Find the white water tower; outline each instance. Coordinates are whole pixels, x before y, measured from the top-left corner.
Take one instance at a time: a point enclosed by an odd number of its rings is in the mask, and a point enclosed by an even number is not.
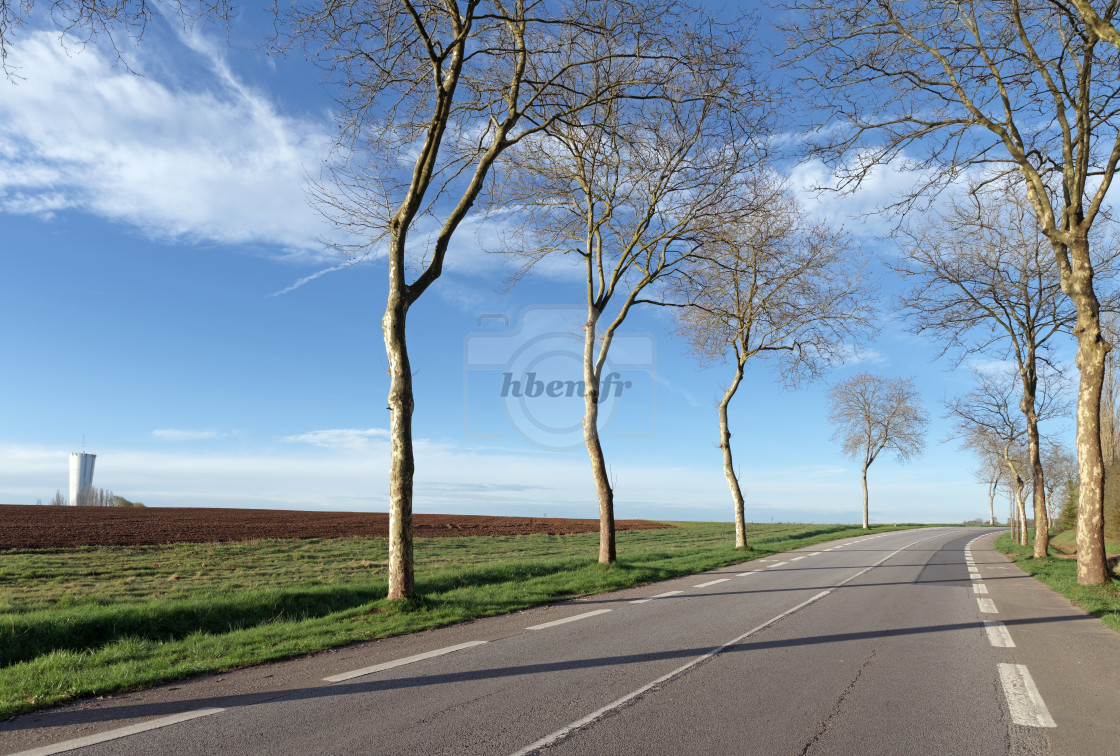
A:
[[[91,489],[96,455],[83,453],[71,453],[69,465],[70,475],[70,494],[69,505],[74,506],[87,504]]]

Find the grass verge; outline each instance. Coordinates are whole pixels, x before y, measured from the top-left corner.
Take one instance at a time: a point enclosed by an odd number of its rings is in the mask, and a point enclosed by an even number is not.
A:
[[[386,601],[386,539],[272,540],[238,543],[178,544],[164,546],[8,551],[0,559],[0,719],[74,699],[149,686],[195,675],[272,661],[360,641],[422,630],[576,597],[649,583],[762,557],[773,553],[865,533],[861,528],[841,525],[753,525],[748,533],[749,550],[735,551],[731,525],[719,523],[677,523],[673,529],[619,532],[619,563],[607,569],[595,563],[598,534],[416,539],[418,601],[404,603]],[[901,526],[875,526],[871,532],[894,530]]]
[[[1120,632],[1120,583],[1103,586],[1082,586],[1077,583],[1077,566],[1075,560],[1062,557],[1032,558],[1033,544],[1033,533],[1031,531],[1028,546],[1022,546],[1014,542],[1009,533],[999,535],[994,544],[996,549],[1008,555],[1026,572],[1061,594],[1091,615],[1100,618],[1106,625]]]

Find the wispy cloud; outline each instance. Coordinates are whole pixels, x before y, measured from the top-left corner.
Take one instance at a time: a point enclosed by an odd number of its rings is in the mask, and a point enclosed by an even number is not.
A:
[[[160,429],[152,430],[152,436],[157,439],[164,441],[177,442],[183,442],[212,440],[227,437],[228,433],[211,430]]]
[[[103,54],[95,44],[61,46],[55,33],[36,32],[15,41],[13,58],[21,62],[23,81],[0,81],[0,153],[6,168],[0,175],[0,212],[45,215],[72,208],[129,225],[157,239],[278,245],[292,255],[316,257],[325,223],[308,204],[303,188],[305,172],[319,163],[330,144],[330,123],[282,115],[265,95],[240,82],[216,52],[198,35],[191,36],[193,53],[169,43],[155,46],[162,56],[204,56],[203,68],[185,84],[172,81],[175,62],[138,50],[128,61],[140,76],[114,64],[115,56]]]
[[[280,439],[284,443],[296,443],[309,444],[330,449],[349,449],[354,450],[366,448],[374,441],[382,441],[388,438],[389,434],[388,429],[371,428],[367,429],[336,429],[318,430],[296,435],[287,436]]]

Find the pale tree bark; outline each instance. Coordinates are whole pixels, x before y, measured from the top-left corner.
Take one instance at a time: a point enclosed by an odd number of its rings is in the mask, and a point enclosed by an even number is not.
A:
[[[900,462],[905,462],[921,453],[924,447],[924,435],[929,422],[928,414],[922,408],[912,380],[899,378],[888,379],[868,373],[861,373],[833,386],[829,393],[829,419],[835,428],[833,439],[840,441],[844,453],[852,458],[862,454],[863,465],[862,470],[864,498],[863,527],[869,529],[868,496],[866,479],[867,470],[884,450],[892,452]]]
[[[728,407],[744,376],[743,364],[737,354],[733,380],[724,393],[718,405],[718,416],[723,469],[731,493],[734,513],[736,549],[746,549],[745,500],[734,467],[730,440],[731,436],[728,418]]]
[[[1120,105],[1120,55],[1100,42],[1102,33],[1115,45],[1114,2],[1103,15],[1087,0],[1075,1],[1081,16],[1062,3],[991,0],[949,6],[933,0],[788,0],[783,6],[795,23],[787,26],[795,65],[803,65],[808,96],[819,100],[830,124],[822,148],[835,162],[859,154],[840,171],[840,186],[852,186],[886,163],[900,159],[921,173],[920,186],[895,207],[910,206],[919,195],[945,187],[966,172],[975,172],[984,180],[1000,175],[1017,175],[1058,263],[1062,289],[1076,309],[1077,366],[1081,372],[1077,432],[1081,479],[1079,515],[1078,583],[1097,586],[1110,580],[1104,560],[1102,463],[1098,420],[1103,361],[1111,346],[1100,334],[1099,302],[1093,286],[1094,264],[1100,261],[1090,253],[1090,238],[1120,159],[1120,121],[1110,116]]]
[[[862,521],[862,526],[865,530],[869,529],[869,502],[867,478],[867,470],[873,460],[868,460],[863,464],[861,481],[862,481],[863,504]]]
[[[573,72],[610,60],[623,69],[649,54],[663,61],[664,24],[676,18],[676,0],[632,2],[624,19],[609,1],[567,0],[545,4],[534,0],[471,0],[462,4],[434,0],[346,0],[326,4],[299,0],[281,14],[280,46],[311,49],[344,91],[337,114],[340,130],[338,149],[315,193],[319,209],[338,226],[343,240],[334,246],[354,256],[386,251],[388,263],[388,293],[382,324],[389,374],[389,599],[415,597],[412,532],[415,461],[412,424],[415,401],[407,344],[407,317],[410,309],[442,274],[450,243],[466,217],[498,179],[495,164],[503,152],[549,127],[554,120],[573,118],[579,111],[618,96],[618,83],[580,79],[581,87],[572,87]],[[525,115],[543,100],[558,105],[545,117]],[[420,218],[434,221],[435,230],[426,236],[411,234]]]

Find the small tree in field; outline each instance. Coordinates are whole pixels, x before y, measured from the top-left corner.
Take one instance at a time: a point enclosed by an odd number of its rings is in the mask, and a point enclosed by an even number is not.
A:
[[[893,451],[900,462],[904,462],[920,454],[924,447],[924,434],[929,421],[928,415],[921,406],[917,392],[911,379],[882,377],[868,373],[861,373],[834,386],[829,393],[830,408],[829,419],[836,429],[833,438],[841,442],[843,453],[862,462],[863,510],[863,529],[869,528],[868,506],[867,470],[883,451]]]

